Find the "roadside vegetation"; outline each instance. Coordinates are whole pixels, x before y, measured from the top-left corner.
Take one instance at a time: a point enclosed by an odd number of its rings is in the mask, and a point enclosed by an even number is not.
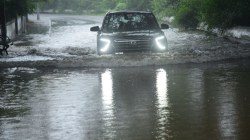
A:
[[[34,1],[28,0],[0,0],[0,5],[2,6],[0,6],[3,10],[4,7],[3,6],[5,1],[5,15],[6,21],[9,21],[17,17],[18,16],[23,16],[33,12],[35,8],[35,4]]]
[[[214,28],[225,29],[236,26],[250,26],[250,11],[249,13],[250,1],[248,0],[185,0],[123,0],[7,0],[6,2],[8,18],[18,15],[23,15],[31,12],[36,9],[36,3],[40,1],[40,7],[42,11],[46,12],[58,13],[81,14],[98,14],[105,13],[110,10],[146,10],[153,11],[156,16],[160,19],[167,17],[174,17],[173,25],[174,25],[188,29],[189,28],[196,28],[200,23],[204,23],[210,29]]]
[[[79,14],[86,13],[95,13],[93,14],[103,13],[109,10],[123,10],[127,9],[132,10],[149,10],[154,12],[157,17],[161,19],[165,17],[175,17],[174,24],[180,27],[187,28],[195,28],[202,22],[206,24],[209,29],[214,28],[226,29],[235,26],[250,26],[250,11],[249,13],[250,1],[248,0],[192,0],[137,0],[139,1],[131,0],[70,0],[72,1],[64,0],[50,0],[43,5],[43,10],[53,9],[53,12],[64,12],[65,9],[71,10],[71,11]]]

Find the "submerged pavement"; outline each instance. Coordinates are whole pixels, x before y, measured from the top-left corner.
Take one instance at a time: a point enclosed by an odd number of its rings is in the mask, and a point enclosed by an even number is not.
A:
[[[100,68],[82,69],[25,68],[21,67],[0,69],[0,92],[0,139],[7,140],[18,140],[35,139],[39,140],[52,139],[64,140],[73,139],[78,140],[107,139],[150,140],[155,139],[192,140],[196,139],[211,140],[231,139],[240,140],[246,140],[250,137],[249,133],[250,103],[249,87],[250,61],[248,60],[241,61],[207,64],[170,66],[164,67],[147,67],[99,69]]]
[[[74,139],[78,140],[107,139],[150,140],[155,139],[192,140],[196,139],[211,140],[231,139],[240,140],[249,140],[250,99],[249,90],[250,60],[248,59],[250,50],[248,43],[242,43],[211,35],[207,35],[202,32],[182,32],[175,29],[170,29],[165,32],[168,38],[169,46],[169,52],[162,54],[122,54],[99,56],[95,55],[95,41],[96,33],[89,32],[89,26],[100,25],[102,17],[90,16],[42,15],[39,22],[35,21],[35,16],[30,16],[30,22],[29,34],[20,37],[10,49],[10,55],[1,57],[0,64],[0,139],[7,140],[25,140],[30,139],[45,140],[49,139],[62,140]]]
[[[20,36],[9,49],[10,56],[1,56],[0,61],[0,67],[48,67],[61,67],[65,68],[70,67],[116,67],[139,66],[159,66],[171,64],[196,63],[205,63],[209,62],[233,59],[250,58],[250,42],[246,36],[245,30],[233,30],[232,34],[245,37],[243,38],[228,39],[228,37],[218,37],[213,35],[209,35],[203,32],[193,31],[184,32],[177,29],[172,28],[164,31],[168,41],[168,50],[166,53],[156,54],[153,53],[121,54],[102,56],[96,55],[96,33],[89,31],[91,26],[101,26],[103,16],[80,16],[58,15],[50,15],[45,14],[41,16],[41,20],[37,21],[35,15],[30,15],[29,18],[28,34]]]

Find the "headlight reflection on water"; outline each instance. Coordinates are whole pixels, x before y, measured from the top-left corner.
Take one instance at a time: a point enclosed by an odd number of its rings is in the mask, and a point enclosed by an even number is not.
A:
[[[163,69],[159,69],[157,72],[156,86],[157,90],[158,103],[160,108],[168,106],[167,93],[167,74],[165,70]]]
[[[103,104],[108,107],[112,107],[113,105],[113,83],[112,74],[110,70],[108,70],[103,73],[102,74],[101,78],[102,82],[101,80],[102,86],[102,96]]]
[[[159,139],[167,137],[168,133],[167,131],[166,124],[168,124],[168,117],[169,113],[168,106],[169,108],[168,97],[168,87],[167,83],[168,81],[167,76],[168,78],[167,72],[163,69],[158,69],[156,73],[156,93],[157,97],[156,108],[158,109],[157,112],[157,132],[158,134],[157,139]]]
[[[111,137],[114,137],[115,135],[115,130],[112,129],[113,126],[114,128],[114,122],[115,118],[114,111],[113,91],[113,81],[112,74],[111,70],[106,70],[105,72],[101,74],[101,78],[102,92],[102,103],[103,109],[102,107],[103,116],[103,120],[104,124],[103,127],[104,135]]]

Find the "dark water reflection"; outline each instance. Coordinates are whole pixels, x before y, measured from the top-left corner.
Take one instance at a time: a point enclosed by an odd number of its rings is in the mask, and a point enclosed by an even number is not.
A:
[[[31,68],[13,68],[0,70],[0,92],[0,139],[94,139],[188,139],[192,140],[197,139],[248,139],[250,136],[249,132],[250,128],[248,121],[250,118],[250,100],[249,89],[250,82],[249,78],[250,70],[248,59],[247,62],[224,63],[218,63],[199,65],[186,65],[161,67],[125,68],[103,69],[83,69],[79,70],[73,69],[50,69],[50,70]]]

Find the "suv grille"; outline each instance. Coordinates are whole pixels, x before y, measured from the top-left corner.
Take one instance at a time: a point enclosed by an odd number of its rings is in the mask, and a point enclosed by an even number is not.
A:
[[[114,42],[114,47],[116,51],[137,51],[135,50],[140,51],[149,51],[151,50],[152,42],[150,38],[140,37],[141,38],[137,37],[124,37],[121,39],[115,39]]]

